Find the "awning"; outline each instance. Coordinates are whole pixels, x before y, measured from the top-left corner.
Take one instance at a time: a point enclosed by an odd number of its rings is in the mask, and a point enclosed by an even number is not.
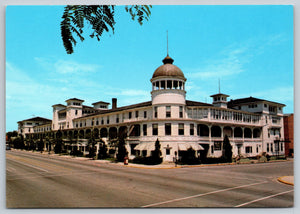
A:
[[[139,144],[136,146],[135,146],[134,150],[138,150],[142,151],[143,150],[147,150],[154,151],[155,149],[155,143],[153,142],[143,142]]]
[[[198,143],[186,142],[184,143],[179,143],[178,146],[178,150],[185,151],[186,151],[190,148],[191,148],[196,151],[203,150],[205,149],[200,145]]]
[[[200,145],[197,143],[189,142],[185,142],[183,143],[179,143],[177,144],[178,148],[178,150],[185,151],[186,151],[190,148],[192,148],[196,151],[203,150],[205,149]],[[135,146],[134,150],[138,150],[140,151],[144,150],[153,151],[155,150],[155,142],[142,142]],[[175,145],[176,147],[176,144]]]

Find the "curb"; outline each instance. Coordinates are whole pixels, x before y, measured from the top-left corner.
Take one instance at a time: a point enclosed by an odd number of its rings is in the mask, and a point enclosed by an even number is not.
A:
[[[202,167],[219,166],[237,165],[244,165],[248,164],[250,165],[255,164],[272,163],[277,162],[281,162],[294,161],[292,160],[273,160],[275,161],[261,162],[251,163],[251,162],[233,163],[222,163],[212,164],[194,165],[182,165],[175,167],[148,167],[133,165],[124,165],[120,164],[121,166],[134,168],[145,169],[171,169],[188,168]],[[292,183],[291,185],[293,185]]]
[[[290,185],[294,186],[294,183],[290,182],[284,180],[285,177],[290,177],[288,176],[284,176],[277,178],[278,181],[288,185]]]

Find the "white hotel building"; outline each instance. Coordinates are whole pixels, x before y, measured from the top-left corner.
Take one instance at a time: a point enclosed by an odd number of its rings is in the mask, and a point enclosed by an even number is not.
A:
[[[233,156],[240,154],[244,156],[255,156],[264,152],[270,155],[284,154],[283,107],[286,105],[270,101],[251,97],[227,101],[228,95],[219,93],[211,96],[213,100],[212,104],[186,100],[185,84],[187,80],[180,68],[174,65],[172,57],[163,58],[163,64],[155,70],[151,79],[152,88],[150,101],[117,108],[117,99],[112,98],[112,108],[108,109],[109,103],[101,101],[94,103],[90,106],[83,105],[84,100],[74,98],[66,100],[66,105],[59,104],[53,105],[53,115],[52,122],[45,120],[33,126],[29,132],[27,123],[30,119],[18,122],[19,126],[19,131],[24,137],[37,140],[41,138],[51,140],[61,135],[66,145],[74,145],[84,152],[88,136],[93,135],[98,149],[100,141],[108,144],[117,139],[119,135],[123,133],[127,134],[126,145],[130,158],[134,158],[137,153],[143,156],[149,156],[157,139],[160,141],[163,161],[172,161],[175,155],[179,155],[191,147],[197,151],[197,155],[211,157],[220,157],[222,153],[222,142],[226,134],[229,138],[233,152]],[[47,140],[45,141],[45,149],[48,149]],[[274,142],[280,140],[279,144]],[[23,130],[26,124],[27,129]]]

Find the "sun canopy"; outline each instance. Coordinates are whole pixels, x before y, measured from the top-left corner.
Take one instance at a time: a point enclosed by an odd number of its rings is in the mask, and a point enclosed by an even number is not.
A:
[[[178,148],[178,150],[182,151],[186,151],[190,148],[192,148],[196,151],[203,150],[205,149],[200,145],[197,143],[189,142],[185,142],[183,143],[179,143],[177,144]],[[143,142],[135,146],[134,150],[135,150],[144,151],[142,150],[154,151],[155,149],[155,142]]]
[[[203,150],[205,149],[200,145],[196,143],[188,142],[185,143],[179,143],[178,146],[178,150],[182,151],[186,151],[190,148],[191,148],[196,151]]]
[[[143,142],[139,144],[136,146],[135,146],[134,150],[141,150],[139,151],[147,150],[154,151],[155,149],[155,143],[153,142]]]

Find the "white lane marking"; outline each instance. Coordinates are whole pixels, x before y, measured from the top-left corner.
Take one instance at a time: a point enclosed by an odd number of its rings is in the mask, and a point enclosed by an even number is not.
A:
[[[10,160],[18,163],[29,167],[37,169],[41,171],[48,172],[48,171],[42,168],[29,164],[23,163],[23,162],[8,158]]]
[[[203,196],[217,193],[231,190],[236,189],[252,186],[261,184],[268,183],[268,181],[264,181],[264,182],[253,183],[251,184],[243,185],[235,187],[228,188],[214,191],[200,194],[195,195],[181,198],[171,200],[162,202],[155,203],[143,206],[141,207],[144,208],[160,205],[174,202],[179,201],[185,200],[189,199]]]
[[[281,195],[294,191],[295,190],[291,190],[283,192],[268,196],[254,200],[248,202],[235,206],[236,207],[240,207],[253,203],[263,200],[271,198],[276,196]]]

